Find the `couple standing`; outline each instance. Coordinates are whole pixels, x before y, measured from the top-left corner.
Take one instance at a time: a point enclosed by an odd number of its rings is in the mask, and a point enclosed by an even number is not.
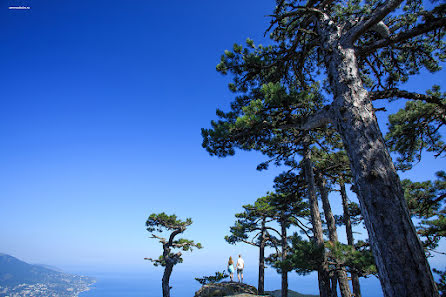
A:
[[[243,277],[244,261],[239,253],[239,258],[238,258],[236,266],[237,270],[238,281],[241,282],[239,281],[243,282]],[[228,270],[230,274],[231,283],[233,280],[234,270],[234,262],[232,259],[232,257],[229,257],[228,266]]]

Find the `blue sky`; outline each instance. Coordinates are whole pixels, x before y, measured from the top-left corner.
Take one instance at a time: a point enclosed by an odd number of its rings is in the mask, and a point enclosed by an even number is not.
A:
[[[114,269],[147,271],[153,268],[142,258],[160,255],[160,245],[149,238],[144,226],[145,221],[152,212],[174,213],[183,218],[192,217],[194,223],[184,236],[201,242],[205,248],[185,257],[184,267],[200,265],[209,268],[212,273],[231,255],[244,254],[248,263],[257,264],[257,251],[241,245],[232,247],[223,240],[243,204],[250,203],[272,189],[272,180],[281,170],[276,168],[258,173],[254,167],[265,158],[254,152],[240,152],[233,157],[222,159],[210,157],[201,146],[200,128],[209,126],[217,107],[227,109],[233,97],[226,87],[228,79],[214,71],[220,55],[235,42],[242,43],[249,37],[261,42],[275,1],[270,0],[218,1],[80,1],[68,0],[60,1],[13,0],[0,3],[0,132],[2,139],[0,150],[0,251],[33,263],[43,263],[75,269]],[[434,172],[445,167],[444,160],[428,156],[408,175],[417,181],[433,178]],[[435,75],[426,74],[412,81],[408,90],[425,90],[435,83],[441,85],[445,78],[444,71]],[[7,10],[8,5],[29,4],[31,10]],[[379,116],[382,128],[386,117]]]

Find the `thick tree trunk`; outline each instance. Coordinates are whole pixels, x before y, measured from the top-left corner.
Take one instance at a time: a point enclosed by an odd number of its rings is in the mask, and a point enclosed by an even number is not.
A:
[[[323,247],[324,245],[322,226],[316,193],[315,186],[313,168],[311,160],[311,152],[307,141],[304,145],[304,164],[305,178],[307,183],[311,217],[314,240],[318,246]],[[320,297],[329,297],[331,294],[330,281],[330,277],[328,267],[324,252],[324,256],[318,269],[318,277]]]
[[[354,241],[353,234],[348,205],[348,200],[344,182],[340,182],[340,189],[342,201],[344,218],[344,222],[346,227],[347,240],[348,244],[354,248]],[[355,297],[361,297],[361,293],[360,289],[359,278],[358,273],[352,271],[351,275],[352,281],[353,293]]]
[[[258,292],[260,295],[264,294],[264,271],[265,263],[264,265],[265,259],[264,255],[265,245],[266,228],[265,225],[265,218],[262,219],[261,234],[261,239],[259,249],[259,266],[258,287]]]
[[[358,190],[358,196],[376,263],[383,291],[386,297],[400,297],[439,296],[423,249],[409,215],[408,208],[402,192],[400,181],[386,147],[380,130],[367,92],[363,86],[359,73],[354,46],[340,38],[342,29],[327,19],[316,26],[321,36],[321,43],[325,51],[325,61],[330,84],[334,98],[332,105],[333,116],[332,120],[341,136],[350,161],[355,184]]]
[[[329,232],[329,237],[330,241],[334,244],[338,244],[338,239],[336,226],[335,221],[328,198],[328,192],[326,186],[325,178],[320,174],[318,174],[318,186],[321,194],[321,198],[323,205],[324,212]],[[336,265],[335,277],[338,279],[341,295],[343,297],[351,297],[351,293],[347,277],[347,274],[344,268],[340,267],[340,265]]]
[[[281,219],[281,236],[282,256],[282,260],[283,264],[286,261],[287,257],[288,246],[287,239],[287,228],[286,224],[285,219]],[[282,273],[281,278],[281,296],[283,297],[287,297],[288,295],[288,274],[287,265],[285,265],[281,270]]]

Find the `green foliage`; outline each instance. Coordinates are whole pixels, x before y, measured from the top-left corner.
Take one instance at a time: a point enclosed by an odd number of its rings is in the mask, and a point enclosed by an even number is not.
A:
[[[312,241],[306,241],[296,234],[290,237],[291,244],[290,251],[285,262],[282,262],[278,255],[274,254],[268,258],[268,262],[272,264],[277,269],[289,268],[295,271],[299,274],[304,275],[317,270],[324,259],[324,250],[329,264],[329,269],[334,271],[338,269],[338,265],[347,269],[346,271],[355,272],[360,276],[366,276],[372,274],[376,275],[377,271],[372,253],[369,244],[361,241],[354,247],[340,243],[333,244],[332,242],[326,242],[324,247],[321,247]]]
[[[231,106],[233,110],[227,113],[218,110],[217,115],[221,120],[211,122],[212,129],[202,129],[203,142],[202,146],[212,155],[223,157],[235,154],[235,147],[244,150],[258,150],[269,156],[277,155],[278,149],[284,153],[290,142],[297,143],[300,136],[298,131],[286,132],[277,129],[282,123],[310,115],[321,102],[321,98],[317,94],[317,86],[304,92],[299,92],[295,89],[288,89],[277,83],[267,83],[254,90],[248,95],[237,97],[235,102]],[[235,89],[233,82],[231,89]]]
[[[421,219],[416,226],[418,232],[427,251],[435,250],[438,246],[440,239],[446,237],[446,210],[444,202],[446,199],[446,174],[444,171],[436,172],[437,178],[435,181],[413,182],[407,179],[402,181],[402,185],[404,190],[404,194],[412,216]]]
[[[435,269],[433,269],[433,272],[439,275],[440,277],[438,281],[436,282],[438,290],[441,295],[439,296],[445,297],[446,295],[446,270],[442,271]]]
[[[215,275],[211,276],[204,276],[201,278],[195,278],[195,280],[199,282],[201,285],[205,285],[211,283],[215,283],[220,281],[230,276],[225,272],[225,270],[222,272],[215,272]]]
[[[407,101],[404,109],[400,109],[397,113],[389,116],[389,131],[386,135],[386,140],[387,144],[391,150],[396,152],[400,155],[397,160],[397,164],[401,170],[411,169],[413,163],[421,161],[421,155],[424,150],[432,152],[437,156],[445,155],[446,149],[446,145],[442,140],[440,130],[446,123],[446,108],[439,108],[436,104],[419,101]],[[443,105],[446,106],[446,93],[444,93],[438,98],[442,98]],[[437,87],[436,91],[438,96],[439,89]]]
[[[155,231],[162,232],[168,230],[173,230],[181,228],[185,228],[193,223],[192,222],[191,218],[188,218],[184,221],[179,220],[176,215],[168,215],[163,212],[159,214],[152,213],[149,217],[146,222],[147,231],[151,232]]]
[[[358,204],[354,202],[350,202],[348,205],[348,209],[351,223],[353,225],[357,225],[364,221]],[[340,226],[344,225],[344,215],[335,215],[335,220],[337,225]]]
[[[275,212],[274,208],[269,204],[270,198],[269,196],[263,196],[265,197],[258,198],[253,205],[249,204],[243,206],[244,212],[235,214],[236,219],[235,225],[230,227],[230,231],[231,235],[225,236],[225,240],[230,244],[234,244],[238,242],[248,242],[254,245],[259,245],[258,240],[260,240],[259,234],[262,232],[262,220],[270,219],[274,216]],[[254,235],[253,240],[249,241],[250,235]]]
[[[328,252],[327,255],[329,262],[336,263],[347,269],[347,271],[356,272],[360,276],[366,276],[372,274],[377,275],[377,270],[374,259],[373,255],[368,244],[364,242],[360,242],[354,247],[340,243],[339,242],[335,244],[331,242],[326,242],[325,246]],[[331,268],[335,269],[336,267]]]
[[[175,265],[183,262],[182,256],[181,252],[174,253],[171,249],[180,249],[184,251],[191,251],[195,248],[199,249],[203,248],[201,243],[195,243],[194,241],[182,238],[175,240],[175,236],[184,232],[188,226],[192,224],[191,218],[188,218],[184,221],[178,219],[176,215],[168,215],[163,212],[159,214],[154,213],[150,215],[146,222],[147,231],[152,232],[156,231],[161,233],[168,231],[170,232],[169,238],[167,239],[153,233],[152,234],[152,238],[158,239],[163,246],[163,254],[158,259],[146,258],[144,259],[151,261],[154,266],[160,266]]]
[[[282,264],[277,256],[269,258],[269,262],[271,262],[273,266],[279,268],[283,265],[291,267],[295,271],[300,275],[304,275],[308,274],[313,271],[317,270],[321,263],[323,259],[324,251],[323,247],[319,246],[312,241],[301,240],[303,239],[295,233],[294,235],[290,237],[291,244],[289,253],[287,257],[287,262]]]
[[[199,249],[203,248],[201,244],[202,243],[194,243],[194,241],[189,240],[181,238],[181,239],[174,241],[173,242],[173,246],[179,247],[184,251],[192,251],[194,247]]]

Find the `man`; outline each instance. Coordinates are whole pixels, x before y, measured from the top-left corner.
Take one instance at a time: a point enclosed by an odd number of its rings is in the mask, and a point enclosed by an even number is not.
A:
[[[244,261],[241,256],[241,254],[239,254],[239,257],[237,261],[237,273],[239,283],[240,281],[243,282],[243,273],[244,265]]]

